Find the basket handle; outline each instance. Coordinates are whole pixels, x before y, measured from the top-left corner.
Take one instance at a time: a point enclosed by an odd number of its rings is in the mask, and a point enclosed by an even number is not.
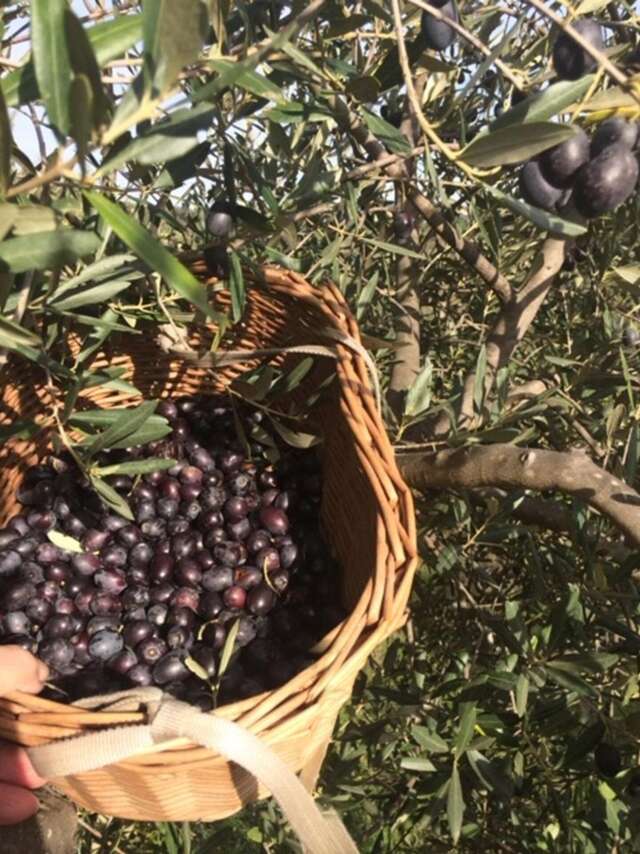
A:
[[[63,739],[27,749],[36,773],[47,779],[76,775],[116,763],[166,741],[181,737],[217,752],[247,770],[268,788],[277,801],[308,854],[358,854],[358,850],[336,813],[323,813],[298,778],[282,760],[256,736],[237,724],[218,716],[204,713],[155,689],[146,689],[144,696],[149,714],[149,723],[142,725],[120,726],[85,735]]]

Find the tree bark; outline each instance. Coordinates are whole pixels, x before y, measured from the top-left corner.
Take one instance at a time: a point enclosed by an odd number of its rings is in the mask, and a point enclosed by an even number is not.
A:
[[[474,446],[459,449],[445,450],[431,454],[399,456],[399,464],[403,475],[410,486],[420,491],[432,489],[455,488],[475,489],[479,487],[520,488],[541,491],[559,490],[580,499],[609,518],[620,530],[636,544],[640,546],[640,495],[624,482],[600,468],[583,452],[560,452],[519,447],[505,444]]]

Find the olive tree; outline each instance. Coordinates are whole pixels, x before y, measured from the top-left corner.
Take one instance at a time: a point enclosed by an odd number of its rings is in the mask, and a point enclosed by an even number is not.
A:
[[[187,262],[205,250],[209,269],[232,294],[229,326],[241,318],[245,296],[243,267],[270,262],[302,272],[312,283],[334,280],[352,305],[380,375],[388,428],[406,478],[415,490],[421,558],[410,622],[359,679],[322,777],[323,793],[339,807],[362,850],[581,851],[636,850],[640,839],[636,734],[640,725],[638,555],[640,536],[637,295],[639,58],[637,9],[631,1],[566,3],[394,0],[294,0],[135,2],[124,0],[3,2],[0,95],[0,342],[4,359],[31,360],[44,368],[62,406],[55,412],[61,438],[74,416],[74,403],[82,387],[119,380],[92,368],[92,355],[110,334],[133,334],[144,319],[179,332],[194,311],[207,311],[204,291]],[[267,804],[217,827],[183,830],[203,850],[284,844],[286,833]],[[175,847],[181,830],[119,825],[137,851]],[[81,336],[80,357],[71,359],[61,346],[72,329]],[[20,419],[0,427],[4,438],[35,429]],[[113,827],[95,818],[93,835]]]

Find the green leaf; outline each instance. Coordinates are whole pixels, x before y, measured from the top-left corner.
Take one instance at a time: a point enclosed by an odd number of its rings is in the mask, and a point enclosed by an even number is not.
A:
[[[143,475],[158,471],[168,470],[177,464],[177,461],[173,459],[157,458],[149,458],[145,460],[125,462],[104,467],[93,468],[92,471],[96,474],[101,477],[120,475]]]
[[[391,152],[401,154],[408,154],[411,150],[411,146],[398,128],[391,124],[381,117],[370,112],[362,108],[361,113],[366,124],[370,132]]]
[[[526,711],[529,689],[529,679],[524,673],[520,673],[517,680],[515,694],[515,701],[516,711],[519,717],[523,717]]]
[[[433,772],[437,769],[429,759],[422,757],[408,757],[402,759],[400,763],[401,767],[407,770],[410,770],[422,772]]]
[[[8,269],[15,273],[25,272],[29,270],[43,270],[75,263],[78,259],[94,253],[101,243],[97,235],[91,232],[69,230],[68,229],[8,239],[0,244],[0,269]]]
[[[221,653],[219,666],[218,669],[218,677],[220,680],[225,673],[234,650],[236,638],[239,630],[240,620],[236,619],[228,633]]]
[[[11,177],[11,154],[13,142],[9,117],[5,99],[0,89],[0,196],[3,196],[9,188]]]
[[[65,551],[76,553],[84,553],[84,550],[80,542],[72,537],[58,531],[52,530],[47,533],[48,540],[61,549]]]
[[[12,438],[19,439],[30,439],[37,435],[42,429],[41,425],[26,419],[14,421],[10,424],[0,425],[0,441],[5,442]]]
[[[485,378],[487,366],[487,352],[486,345],[483,343],[478,354],[474,376],[474,404],[476,412],[481,413],[485,394]]]
[[[78,156],[80,163],[84,164],[87,155],[88,145],[91,134],[91,117],[93,109],[93,94],[90,82],[86,75],[76,75],[72,82],[69,93],[71,109],[70,133],[78,148]]]
[[[42,345],[41,339],[34,333],[9,318],[0,315],[0,337],[6,342],[7,339],[18,345],[33,346],[37,347]]]
[[[457,764],[454,763],[451,776],[448,783],[447,800],[447,815],[450,833],[454,843],[457,844],[461,832],[463,816],[465,807]]]
[[[415,725],[411,729],[411,734],[420,746],[431,752],[438,753],[445,753],[449,751],[449,746],[446,741],[436,734],[427,729],[425,726]]]
[[[185,659],[184,663],[188,670],[200,679],[206,682],[210,681],[207,671],[193,658],[190,656]]]
[[[96,476],[90,475],[91,484],[94,489],[106,504],[117,513],[130,521],[134,521],[134,516],[127,502],[107,483]]]
[[[461,151],[460,158],[470,165],[481,168],[520,163],[572,137],[577,130],[572,126],[546,122],[534,122],[523,125],[511,126],[478,136]]]
[[[464,703],[459,729],[454,742],[455,752],[454,756],[456,761],[462,756],[471,740],[473,736],[477,716],[477,712],[475,704],[469,703]]]
[[[132,254],[115,254],[88,265],[77,275],[63,282],[56,290],[52,299],[57,299],[63,294],[83,283],[90,281],[100,282],[100,280],[113,278],[118,279],[143,277],[143,273],[135,270],[132,264],[136,259]]]
[[[507,799],[512,797],[514,788],[513,782],[496,763],[490,761],[483,754],[476,750],[468,750],[466,754],[470,764],[477,776],[486,788],[497,793]]]
[[[209,128],[217,111],[205,104],[195,107],[177,111],[171,116],[170,120],[161,122],[136,138],[110,158],[106,160],[95,174],[102,177],[130,161],[135,161],[144,165],[151,165],[168,161],[185,155],[198,145],[197,132]],[[208,151],[210,146],[206,143]]]
[[[127,440],[143,425],[154,412],[157,406],[157,401],[151,400],[143,403],[135,409],[124,410],[116,421],[106,430],[97,436],[86,450],[89,456],[94,456],[106,448],[114,447],[115,443]]]
[[[197,59],[206,36],[208,21],[207,11],[202,0],[181,0],[180,4],[172,0],[157,0],[143,3],[144,58],[146,71],[154,89],[160,94],[164,94],[172,89],[182,69]]]
[[[423,368],[417,376],[407,394],[405,402],[404,411],[405,416],[410,417],[414,417],[426,411],[429,407],[431,401],[433,374],[433,366],[431,361],[427,355]]]
[[[569,672],[561,668],[557,668],[553,664],[549,663],[542,667],[547,676],[558,685],[581,696],[586,696],[595,698],[599,695],[596,690],[575,673]]]
[[[238,255],[230,249],[228,255],[230,263],[229,276],[229,287],[231,295],[232,313],[233,322],[238,322],[242,317],[244,312],[246,297],[244,278]]]
[[[293,447],[301,449],[306,449],[319,443],[319,438],[315,435],[300,431],[296,431],[286,426],[281,422],[272,416],[269,417],[274,428],[285,442]]]
[[[77,291],[61,299],[56,300],[55,297],[50,302],[50,306],[60,311],[69,311],[84,305],[92,305],[99,306],[100,304],[109,300],[117,294],[130,287],[131,281],[114,280],[116,281],[108,282],[89,288],[81,288]]]
[[[10,221],[14,236],[22,236],[26,234],[30,234],[55,230],[58,226],[61,218],[51,207],[40,205],[6,203],[0,205],[0,219]]]
[[[544,121],[564,111],[570,106],[579,101],[589,89],[594,80],[594,75],[587,75],[575,81],[562,81],[552,84],[544,92],[530,96],[498,117],[490,126],[492,130],[496,130],[524,122],[528,123]]]
[[[211,316],[213,312],[208,302],[206,289],[181,262],[177,259],[158,241],[135,220],[114,203],[94,191],[85,191],[85,195],[90,203],[117,235],[153,269],[180,295],[191,302],[204,313]]]
[[[257,97],[273,101],[277,103],[284,103],[286,100],[281,89],[264,76],[249,68],[242,68],[242,72],[236,76],[233,84],[249,92]],[[236,67],[238,63],[227,60],[220,59],[216,60],[212,60],[210,64],[219,74],[226,74]]]
[[[171,189],[179,186],[187,180],[195,176],[197,168],[202,164],[210,152],[211,146],[208,141],[204,141],[189,151],[186,155],[169,161],[154,183],[154,189],[163,190]]]
[[[65,14],[65,30],[71,66],[77,77],[85,77],[90,95],[86,100],[90,106],[84,120],[88,126],[97,129],[105,123],[110,109],[110,105],[102,85],[100,70],[93,47],[85,29],[75,15],[68,9]],[[72,124],[76,120],[71,110],[71,117]]]
[[[103,66],[107,63],[120,57],[142,37],[142,15],[120,15],[114,19],[97,24],[87,29],[87,35],[92,46],[99,66]],[[8,106],[16,106],[30,102],[38,98],[40,94],[36,78],[33,61],[29,59],[27,63],[9,74],[1,81],[2,89]]]
[[[560,217],[533,206],[521,200],[516,199],[489,185],[485,185],[484,189],[499,202],[517,214],[524,217],[541,229],[549,231],[555,234],[567,237],[576,237],[587,233],[587,228],[582,225]]]
[[[35,72],[40,94],[45,104],[49,119],[62,136],[68,135],[70,127],[70,102],[71,68],[65,29],[65,15],[68,10],[66,0],[31,0],[31,32]]]

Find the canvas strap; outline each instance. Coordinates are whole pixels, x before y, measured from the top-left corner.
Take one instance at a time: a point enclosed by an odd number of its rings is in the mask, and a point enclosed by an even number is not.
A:
[[[28,752],[36,772],[47,780],[80,774],[119,762],[175,738],[184,738],[218,753],[248,771],[272,793],[308,854],[357,854],[357,848],[336,813],[323,813],[298,778],[278,756],[256,736],[235,723],[212,714],[206,714],[185,703],[163,694],[160,689],[150,688],[88,699],[83,702],[84,708],[99,707],[113,711],[146,707],[148,718],[147,724],[115,727],[80,736],[60,739],[45,745],[30,748]]]

